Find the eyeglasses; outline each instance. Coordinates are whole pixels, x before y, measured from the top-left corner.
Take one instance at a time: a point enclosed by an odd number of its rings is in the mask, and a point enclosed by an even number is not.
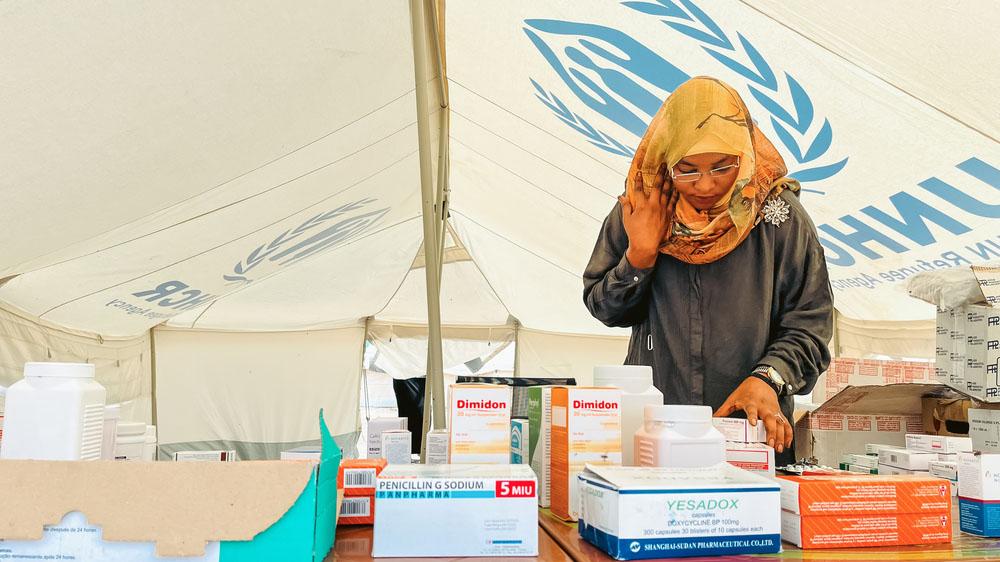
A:
[[[675,181],[683,183],[694,183],[701,179],[703,172],[677,173],[671,169],[671,178]],[[740,166],[740,161],[738,157],[735,163],[717,168],[711,169],[708,173],[710,177],[721,177]]]

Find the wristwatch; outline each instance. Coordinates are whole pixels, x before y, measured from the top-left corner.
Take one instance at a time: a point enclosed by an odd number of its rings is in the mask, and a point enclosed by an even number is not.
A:
[[[762,380],[771,386],[779,397],[783,396],[791,390],[790,387],[776,369],[767,365],[759,365],[752,371],[751,376]]]

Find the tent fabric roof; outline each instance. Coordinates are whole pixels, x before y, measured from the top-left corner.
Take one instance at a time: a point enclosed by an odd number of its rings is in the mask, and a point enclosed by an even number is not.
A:
[[[158,324],[207,330],[270,331],[354,326],[369,316],[384,322],[425,323],[423,276],[417,261],[422,236],[410,25],[407,4],[398,1],[375,3],[132,4],[53,11],[43,4],[0,3],[1,92],[0,209],[0,301],[52,324],[109,336],[137,335]],[[524,0],[504,3],[447,2],[451,222],[463,259],[445,265],[442,293],[444,323],[473,326],[506,325],[512,316],[526,328],[564,334],[626,335],[598,324],[581,304],[581,277],[601,223],[621,190],[631,148],[662,99],[685,77],[710,73],[734,84],[804,185],[803,199],[827,248],[839,312],[862,321],[930,319],[931,308],[908,298],[902,288],[909,269],[993,258],[1000,187],[1000,108],[988,97],[1000,87],[1000,67],[982,63],[998,49],[1000,14],[969,1],[918,9],[906,2],[854,3],[854,10],[803,2],[666,0],[578,6]],[[889,34],[875,22],[898,21]]]

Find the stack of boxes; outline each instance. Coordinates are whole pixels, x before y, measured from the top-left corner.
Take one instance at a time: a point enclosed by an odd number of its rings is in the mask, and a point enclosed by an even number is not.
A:
[[[974,398],[986,401],[1000,401],[1000,324],[1000,309],[979,305],[965,305],[958,308],[949,309],[937,308],[935,370],[938,380]]]
[[[348,459],[341,462],[338,474],[338,488],[344,489],[344,497],[338,520],[338,525],[370,525],[374,523],[375,515],[375,494],[376,478],[387,465],[387,460],[380,458],[373,459]]]
[[[775,475],[775,450],[766,444],[767,439],[765,424],[760,419],[755,426],[745,419],[729,418],[713,418],[713,425],[726,438],[726,461],[730,464],[749,471],[772,477]]]
[[[912,545],[950,542],[952,537],[950,484],[937,478],[914,476],[885,476],[879,475],[781,476],[782,538],[804,549]]]
[[[959,452],[972,451],[972,440],[966,437],[906,434],[906,448],[884,448],[879,453],[879,474],[900,474],[942,477],[957,485],[957,462]],[[953,496],[956,492],[957,486],[953,486]]]

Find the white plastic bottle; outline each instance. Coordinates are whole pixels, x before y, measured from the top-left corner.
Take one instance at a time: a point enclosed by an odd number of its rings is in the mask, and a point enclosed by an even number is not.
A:
[[[712,466],[725,461],[725,437],[712,425],[712,409],[708,406],[684,405],[646,405],[644,413],[645,420],[643,426],[634,436],[637,466],[644,466],[687,468],[698,468]]]
[[[664,399],[662,394],[653,384],[652,368],[648,366],[622,365],[602,365],[594,367],[594,386],[612,386],[622,390],[621,406],[622,462],[623,466],[635,466],[633,434],[643,425],[645,405],[663,405]]]
[[[106,391],[95,379],[95,367],[91,364],[63,363],[25,363],[24,378],[12,385],[6,392],[3,442],[0,446],[0,458],[10,459],[55,460],[97,460],[101,458]]]

